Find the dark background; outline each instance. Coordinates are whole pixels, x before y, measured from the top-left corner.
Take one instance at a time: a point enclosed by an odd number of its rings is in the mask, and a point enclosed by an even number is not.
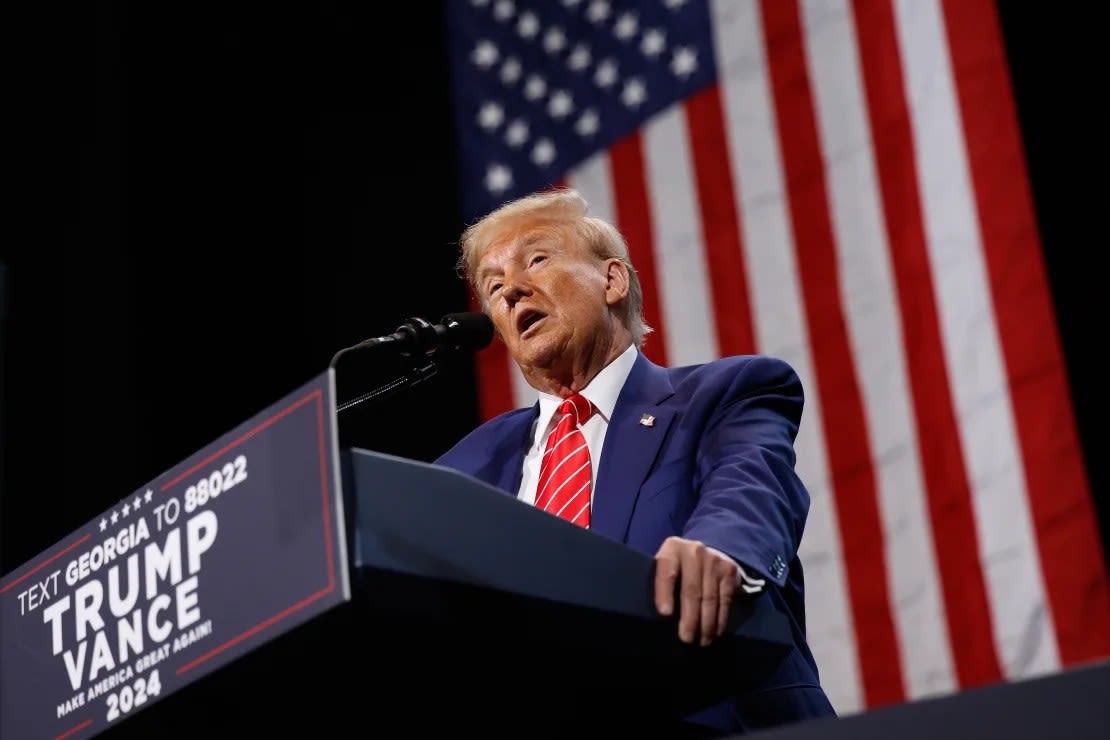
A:
[[[445,35],[440,3],[358,3],[337,1],[299,4],[109,2],[37,5],[7,28],[18,48],[6,87],[8,208],[0,268],[0,375],[3,381],[0,513],[0,574],[15,568],[191,453],[324,370],[335,351],[370,336],[389,333],[410,315],[434,319],[467,308],[465,288],[453,269],[461,228]],[[1077,419],[1104,541],[1110,531],[1107,457],[1099,445],[1106,390],[1101,358],[1107,302],[1101,264],[1106,245],[1110,116],[1103,112],[1108,65],[1095,3],[1053,5],[1000,0],[999,6]],[[468,357],[448,358],[432,380],[382,404],[344,412],[340,443],[429,460],[479,421],[473,373]],[[339,367],[340,399],[368,389],[394,372],[379,359],[357,358]]]

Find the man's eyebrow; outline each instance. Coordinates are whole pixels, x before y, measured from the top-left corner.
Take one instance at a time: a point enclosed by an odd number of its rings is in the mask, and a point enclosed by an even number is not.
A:
[[[481,282],[491,274],[497,271],[493,268],[487,265],[479,267],[476,272],[475,277],[476,282]]]

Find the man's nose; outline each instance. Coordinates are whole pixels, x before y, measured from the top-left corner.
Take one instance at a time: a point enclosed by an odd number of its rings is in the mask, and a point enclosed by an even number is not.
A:
[[[502,288],[502,294],[506,301],[511,305],[530,293],[530,286],[525,271],[510,269],[505,272],[504,277],[504,282]]]

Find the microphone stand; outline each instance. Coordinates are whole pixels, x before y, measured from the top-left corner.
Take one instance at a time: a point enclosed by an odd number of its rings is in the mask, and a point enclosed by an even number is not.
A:
[[[450,314],[444,317],[441,325],[434,325],[424,319],[416,317],[407,319],[394,333],[369,339],[339,350],[331,359],[328,367],[334,369],[342,356],[350,351],[390,345],[397,349],[403,357],[410,358],[409,368],[404,374],[370,391],[337,405],[337,413],[364,402],[389,396],[430,378],[436,374],[438,367],[430,357],[438,350],[466,348],[471,349],[487,346],[494,336],[493,326],[488,317],[477,312],[466,314]]]
[[[424,381],[434,376],[438,370],[438,366],[429,359],[425,365],[420,365],[420,360],[427,359],[414,354],[413,361],[408,369],[404,374],[354,398],[336,405],[337,414],[357,405],[373,399],[381,399],[394,395],[400,391]],[[335,353],[328,366],[334,369],[342,355],[356,349],[364,349],[394,343],[389,337],[379,337],[344,348]]]
[[[434,362],[430,362],[422,367],[416,364],[409,368],[408,372],[401,376],[385,383],[374,389],[342,403],[337,404],[337,413],[372,399],[379,399],[391,396],[406,388],[410,387],[428,379],[435,375],[438,369]]]

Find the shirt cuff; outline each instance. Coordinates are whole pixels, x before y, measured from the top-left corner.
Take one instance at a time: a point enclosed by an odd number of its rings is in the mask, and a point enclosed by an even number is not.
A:
[[[736,564],[737,570],[737,584],[745,593],[752,594],[761,592],[764,588],[766,583],[765,579],[760,578],[756,578],[750,575],[739,562],[727,554],[715,548],[709,547],[710,550],[731,560]]]

